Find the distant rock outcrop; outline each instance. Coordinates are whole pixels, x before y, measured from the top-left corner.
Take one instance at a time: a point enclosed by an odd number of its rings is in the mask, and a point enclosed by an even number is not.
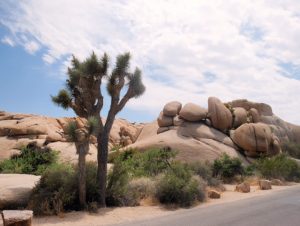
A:
[[[77,159],[75,145],[67,141],[66,130],[66,125],[71,121],[76,120],[77,124],[82,126],[85,124],[85,120],[80,118],[54,118],[28,114],[14,114],[1,111],[0,114],[0,160],[7,159],[12,155],[19,152],[22,147],[26,146],[30,143],[34,142],[39,146],[47,146],[60,152],[60,159],[64,161],[76,161]],[[115,145],[121,145],[125,146],[135,142],[144,124],[139,124],[131,123],[123,119],[116,119],[113,125],[110,136],[109,145],[111,148]],[[90,152],[87,156],[87,160],[96,160],[97,158],[96,138],[91,136]]]

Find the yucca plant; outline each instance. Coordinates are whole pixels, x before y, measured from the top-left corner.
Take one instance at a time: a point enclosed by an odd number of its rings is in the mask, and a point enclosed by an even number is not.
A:
[[[94,52],[84,61],[80,61],[74,55],[71,62],[71,66],[68,70],[68,78],[66,81],[66,89],[60,90],[57,96],[52,96],[52,101],[65,109],[71,108],[80,117],[87,118],[94,117],[98,123],[98,129],[96,134],[98,146],[98,181],[100,192],[100,196],[99,205],[105,207],[105,200],[107,173],[108,146],[109,136],[115,117],[124,107],[130,99],[139,97],[144,93],[145,87],[142,82],[142,74],[140,69],[136,68],[134,72],[130,72],[130,53],[125,53],[117,56],[116,63],[110,74],[108,74],[109,60],[107,54],[104,54],[99,60]],[[104,98],[102,94],[101,86],[104,78],[108,79],[107,86],[107,90],[111,98],[110,102],[110,106],[105,123],[102,122],[101,117],[101,112],[104,102]],[[125,92],[122,91],[126,88]]]

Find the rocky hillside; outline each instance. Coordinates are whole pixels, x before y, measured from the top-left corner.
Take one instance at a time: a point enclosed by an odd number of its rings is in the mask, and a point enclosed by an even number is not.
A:
[[[265,155],[273,155],[281,152],[281,143],[289,141],[300,143],[300,127],[286,122],[274,115],[270,106],[263,103],[255,103],[245,100],[237,100],[227,103],[222,103],[217,97],[209,97],[208,102],[208,110],[194,103],[181,104],[177,100],[166,104],[155,122],[144,124],[131,123],[123,119],[117,119],[113,126],[110,137],[110,147],[117,145],[144,150],[155,147],[160,148],[168,147],[178,151],[178,159],[189,162],[196,161],[212,160],[218,157],[224,152],[231,156],[239,157],[243,159]],[[67,142],[65,129],[68,122],[75,119],[78,124],[85,124],[82,118],[55,118],[23,114],[13,114],[5,112],[0,112],[0,160],[8,158],[13,154],[18,152],[24,146],[34,141],[41,146],[46,146],[59,151],[61,159],[65,161],[75,161],[77,158],[74,144]],[[92,136],[88,160],[96,160],[96,139]]]
[[[262,103],[255,103],[245,100],[237,100],[227,103],[222,103],[217,97],[210,97],[208,100],[208,110],[194,103],[188,103],[183,106],[180,102],[174,101],[166,104],[155,122],[145,125],[136,142],[128,147],[137,148],[143,150],[153,147],[170,147],[171,149],[178,150],[178,158],[188,162],[195,161],[212,160],[218,157],[224,152],[231,156],[243,159],[263,155],[273,155],[281,152],[281,143],[291,141],[300,143],[300,126],[293,125],[284,121],[272,113],[272,109],[269,105]]]
[[[84,125],[84,120],[80,118],[54,118],[28,114],[14,114],[1,111],[0,114],[0,161],[9,157],[14,154],[19,152],[20,149],[32,142],[36,142],[40,146],[46,146],[59,151],[61,160],[68,161],[76,161],[77,158],[75,150],[75,145],[67,141],[66,130],[65,132],[66,126],[70,121],[75,120],[80,124]],[[125,146],[135,142],[144,124],[139,124],[131,123],[123,119],[117,119],[114,123],[110,137],[110,147],[117,145],[121,145]],[[97,156],[96,145],[96,137],[91,138],[90,152],[86,159],[90,160],[96,160]]]

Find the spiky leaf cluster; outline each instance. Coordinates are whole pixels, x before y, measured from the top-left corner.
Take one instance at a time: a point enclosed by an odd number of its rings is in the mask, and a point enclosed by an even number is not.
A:
[[[99,122],[98,118],[97,118],[93,116],[92,116],[88,118],[86,128],[87,126],[88,131],[90,135],[95,135],[97,132],[99,128]]]
[[[68,68],[68,78],[66,81],[66,88],[60,91],[57,96],[52,97],[52,100],[57,104],[66,109],[68,108],[72,108],[78,116],[87,118],[93,115],[99,114],[102,107],[103,102],[103,98],[100,87],[101,86],[102,78],[106,75],[108,67],[108,57],[105,53],[100,60],[99,60],[94,51],[86,60],[82,62],[74,56],[71,61],[71,67]]]
[[[107,77],[108,81],[107,86],[107,90],[112,99],[111,108],[113,108],[112,114],[117,114],[131,98],[138,97],[144,93],[145,87],[142,82],[141,70],[137,68],[133,73],[129,71],[130,67],[130,53],[125,53],[117,56],[116,63],[109,76],[107,75],[109,63],[109,59],[106,53],[99,59],[94,52],[86,60],[81,61],[74,56],[71,61],[71,66],[68,70],[68,78],[66,81],[66,88],[60,91],[57,96],[52,97],[53,102],[66,109],[71,107],[77,115],[87,119],[92,116],[99,116],[103,105],[103,97],[101,90],[102,78]],[[121,92],[124,87],[127,87],[127,91],[124,91],[125,95],[121,98]]]
[[[68,123],[66,127],[66,129],[67,135],[69,140],[75,142],[77,141],[76,131],[78,128],[78,127],[75,121],[72,121]]]

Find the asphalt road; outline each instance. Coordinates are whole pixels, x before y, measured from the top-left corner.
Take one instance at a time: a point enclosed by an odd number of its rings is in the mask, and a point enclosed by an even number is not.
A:
[[[166,216],[153,218],[148,220],[132,222],[121,224],[116,224],[119,226],[270,226],[300,226],[300,186],[298,185],[290,188],[265,195],[228,203],[213,205],[205,207],[198,207],[190,209],[180,210]]]

